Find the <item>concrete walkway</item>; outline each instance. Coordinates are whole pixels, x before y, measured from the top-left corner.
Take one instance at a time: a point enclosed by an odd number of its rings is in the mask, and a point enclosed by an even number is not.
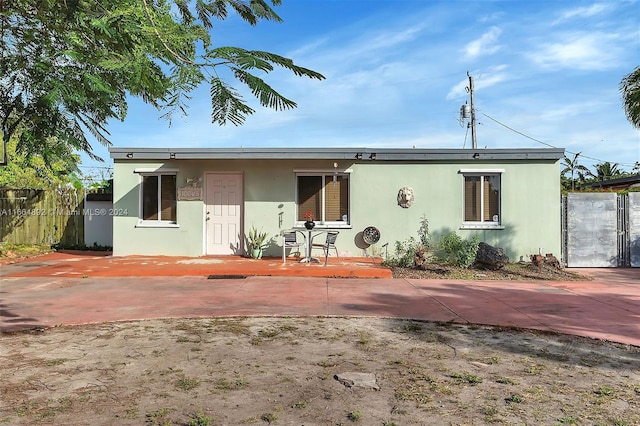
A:
[[[237,278],[209,279],[205,276],[136,276],[122,277],[102,276],[81,278],[47,275],[37,276],[36,269],[25,264],[19,267],[31,271],[27,274],[18,274],[15,267],[4,266],[0,284],[0,331],[7,332],[51,326],[160,318],[230,316],[373,316],[525,328],[576,335],[640,346],[640,269],[584,269],[575,271],[593,276],[593,281],[550,282],[546,281],[483,281],[364,278],[341,279],[328,277],[256,276]]]

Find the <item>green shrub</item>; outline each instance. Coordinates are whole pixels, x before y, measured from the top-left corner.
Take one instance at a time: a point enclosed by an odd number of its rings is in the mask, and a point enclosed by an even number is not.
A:
[[[395,266],[399,267],[406,268],[413,266],[414,258],[418,245],[415,238],[411,237],[404,241],[395,241],[395,252],[390,258],[385,261],[385,264],[389,266]]]
[[[424,214],[420,220],[420,224],[418,230],[418,240],[412,236],[403,241],[396,241],[394,254],[389,258],[384,261],[384,265],[405,268],[414,267],[414,260],[417,252],[423,252],[431,246],[430,240],[428,220]]]
[[[450,232],[442,237],[439,242],[438,247],[440,251],[439,256],[440,260],[453,265],[466,268],[470,266],[474,262],[477,251],[478,250],[479,238],[475,236],[469,240],[464,240],[458,236],[455,232]]]
[[[424,249],[428,249],[430,246],[430,242],[429,225],[428,220],[424,214],[420,221],[420,225],[418,231],[418,235],[421,245]]]

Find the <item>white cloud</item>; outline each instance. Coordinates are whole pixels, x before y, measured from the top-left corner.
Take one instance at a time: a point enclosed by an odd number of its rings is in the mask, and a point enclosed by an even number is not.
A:
[[[331,70],[330,72],[335,74],[342,73],[344,69],[352,70],[365,67],[369,64],[385,63],[391,55],[399,55],[418,38],[426,25],[422,24],[405,28],[390,28],[386,30],[371,30],[353,37],[337,41],[331,38],[311,43],[302,49],[307,52],[312,65],[321,69]],[[290,57],[300,58],[300,55],[295,54]],[[317,49],[321,45],[325,45],[325,49]],[[309,62],[303,57],[305,64]]]
[[[505,64],[491,67],[486,71],[481,73],[480,72],[470,73],[474,78],[474,89],[484,89],[498,84],[508,79],[509,77],[505,71],[509,68]],[[469,84],[468,78],[461,81],[451,88],[446,97],[447,100],[454,100],[459,98],[468,96],[467,88]]]
[[[620,41],[616,35],[599,32],[592,33],[574,33],[564,36],[564,39],[552,43],[544,44],[530,55],[530,59],[541,66],[546,68],[557,69],[564,68],[584,70],[604,70],[618,66],[617,58],[624,53],[619,43]]]
[[[604,108],[613,108],[609,102],[608,102],[594,100],[590,101],[567,103],[548,108],[540,113],[539,118],[540,121],[558,123],[567,122],[586,115],[587,114],[593,114]]]
[[[389,32],[380,34],[376,37],[367,41],[365,45],[367,51],[373,51],[390,48],[398,45],[407,43],[416,39],[424,28],[424,25],[416,25],[399,31]]]
[[[494,22],[498,20],[504,16],[506,14],[505,13],[501,11],[499,12],[493,12],[493,13],[481,16],[478,20],[478,22],[483,23]]]
[[[587,7],[581,7],[568,10],[562,12],[558,19],[553,22],[554,25],[562,22],[576,18],[587,18],[592,17],[598,15],[608,9],[607,5],[601,3],[597,3]]]
[[[454,100],[462,97],[466,97],[467,93],[466,91],[469,84],[468,80],[462,80],[452,87],[446,97],[447,100]]]
[[[474,59],[482,55],[489,55],[495,53],[502,47],[496,43],[502,31],[499,27],[493,26],[479,38],[467,44],[464,49],[465,55],[468,59]]]
[[[298,58],[308,56],[312,56],[318,51],[326,46],[329,41],[327,37],[323,37],[306,44],[299,47],[292,51],[287,53],[286,55],[291,58]]]

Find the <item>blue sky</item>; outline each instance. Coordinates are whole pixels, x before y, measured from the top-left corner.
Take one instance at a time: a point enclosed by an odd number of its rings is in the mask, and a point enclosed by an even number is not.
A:
[[[276,71],[262,77],[281,93],[299,104],[297,109],[278,112],[260,107],[239,83],[231,82],[257,111],[241,127],[212,125],[207,85],[194,92],[187,117],[176,117],[171,127],[160,118],[161,112],[132,98],[126,121],[109,124],[114,147],[309,147],[470,148],[472,139],[465,124],[459,122],[459,107],[467,101],[468,72],[474,77],[478,148],[542,148],[548,145],[567,149],[567,154],[581,152],[581,164],[591,168],[598,162],[609,161],[628,171],[640,157],[640,132],[634,129],[624,115],[619,90],[620,79],[640,64],[640,1],[579,2],[575,1],[457,1],[395,0],[286,0],[276,9],[284,23],[261,22],[254,28],[234,16],[216,25],[212,32],[213,43],[274,52],[293,59],[299,65],[318,71],[327,77],[322,81],[296,77],[287,71]],[[102,165],[83,158],[83,173],[98,175],[112,165],[105,147],[94,144],[95,152],[106,160]]]

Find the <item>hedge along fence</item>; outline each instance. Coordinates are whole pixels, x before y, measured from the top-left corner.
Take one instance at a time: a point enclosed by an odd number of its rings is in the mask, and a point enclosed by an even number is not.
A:
[[[84,243],[83,205],[84,191],[73,188],[62,188],[58,189],[37,190],[27,189],[0,189],[0,242],[20,244],[60,244],[64,246],[76,246]]]

